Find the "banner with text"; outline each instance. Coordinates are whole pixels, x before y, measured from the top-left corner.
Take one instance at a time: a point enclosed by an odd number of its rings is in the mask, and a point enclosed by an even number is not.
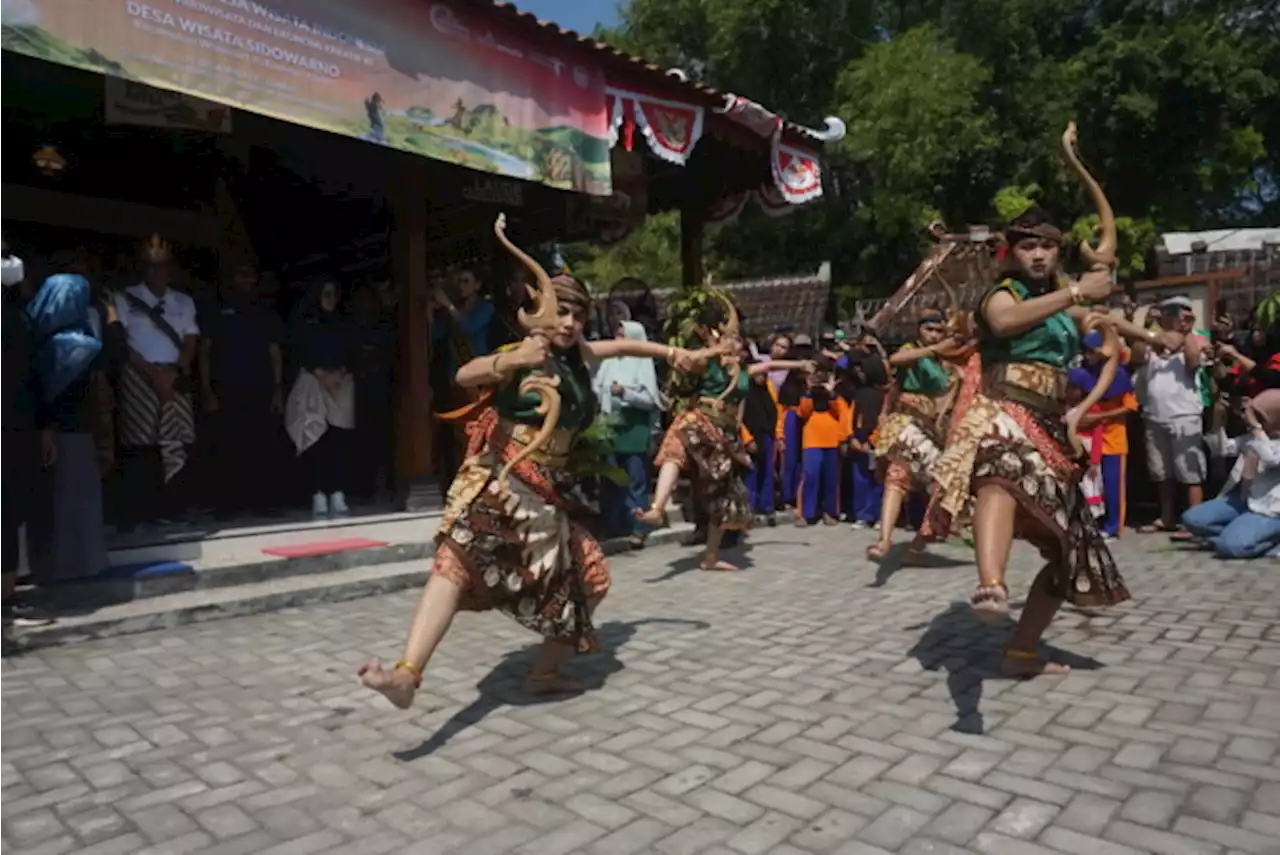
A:
[[[611,193],[609,131],[603,71],[597,66],[533,41],[487,19],[466,4],[420,0],[152,0],[3,0],[3,49],[191,95],[303,125],[490,172],[598,195]]]

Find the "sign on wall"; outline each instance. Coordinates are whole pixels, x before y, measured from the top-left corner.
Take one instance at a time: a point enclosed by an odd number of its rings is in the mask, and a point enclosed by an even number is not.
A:
[[[598,195],[611,193],[608,122],[603,71],[581,55],[538,43],[487,18],[473,6],[440,0],[159,0],[3,0],[3,49],[152,86],[484,171]]]

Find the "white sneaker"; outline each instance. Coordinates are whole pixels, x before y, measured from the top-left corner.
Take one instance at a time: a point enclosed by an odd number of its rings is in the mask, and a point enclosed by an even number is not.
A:
[[[329,516],[330,512],[330,506],[327,498],[323,493],[317,492],[313,497],[313,517],[318,518],[325,518]]]
[[[854,530],[863,530],[869,527],[868,523],[859,520],[851,523],[851,528]]]
[[[344,493],[341,490],[330,495],[329,500],[329,506],[331,514],[335,516],[343,516],[349,514],[349,508],[346,502]]]

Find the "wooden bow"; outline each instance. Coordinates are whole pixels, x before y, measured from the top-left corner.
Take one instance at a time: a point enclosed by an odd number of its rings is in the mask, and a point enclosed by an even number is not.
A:
[[[1068,164],[1088,191],[1099,217],[1098,233],[1100,238],[1095,248],[1087,239],[1080,244],[1080,252],[1092,271],[1108,271],[1116,266],[1118,241],[1114,211],[1100,185],[1082,163],[1076,151],[1078,137],[1076,124],[1072,120],[1062,134],[1062,152]],[[1099,402],[1114,381],[1119,368],[1120,352],[1120,339],[1114,324],[1106,314],[1091,314],[1082,325],[1084,335],[1097,328],[1103,335],[1103,343],[1100,351],[1106,358],[1097,383],[1067,420],[1068,439],[1077,456],[1083,453],[1083,443],[1077,431],[1080,418]],[[1059,287],[1070,287],[1071,283],[1063,280]]]
[[[714,291],[714,295],[723,302],[726,313],[726,321],[720,325],[719,333],[721,342],[727,338],[735,340],[740,337],[740,317],[734,304],[724,292]],[[724,401],[732,391],[736,389],[740,378],[741,370],[741,360],[735,358],[730,373],[728,384],[723,392],[718,396],[717,400]]]
[[[529,297],[534,301],[534,311],[530,312],[521,307],[516,314],[520,324],[531,335],[550,336],[557,327],[559,310],[555,287],[550,277],[540,264],[512,243],[505,234],[506,221],[504,213],[500,213],[495,221],[494,232],[499,241],[534,277],[537,287],[526,286]],[[499,484],[505,490],[508,485],[508,476],[512,469],[548,443],[558,423],[561,407],[561,396],[558,389],[560,377],[540,367],[534,369],[519,384],[520,395],[536,395],[540,400],[535,412],[543,417],[543,423],[531,441],[504,465],[498,475]]]

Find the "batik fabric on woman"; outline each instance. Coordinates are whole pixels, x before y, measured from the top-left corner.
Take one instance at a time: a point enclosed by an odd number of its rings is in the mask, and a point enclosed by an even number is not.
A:
[[[1130,598],[1106,544],[1098,530],[1079,486],[1087,461],[1076,457],[1068,442],[1064,418],[1066,370],[1079,351],[1080,336],[1075,322],[1066,311],[1057,313],[1022,334],[1001,339],[989,334],[981,307],[976,315],[983,337],[980,375],[965,378],[952,418],[955,425],[947,447],[932,470],[937,489],[929,510],[929,522],[934,536],[947,537],[953,521],[971,512],[974,496],[986,484],[997,484],[1018,502],[1014,534],[1033,543],[1049,563],[1052,595],[1082,606],[1112,605]],[[1021,281],[1007,278],[984,295],[984,302],[997,292],[1006,291],[1018,302],[1035,296]]]
[[[690,478],[695,495],[695,505],[708,513],[711,525],[730,530],[741,530],[749,527],[752,517],[749,498],[744,479],[751,462],[741,445],[739,417],[740,404],[746,396],[750,381],[747,371],[739,372],[736,383],[730,389],[731,375],[719,361],[712,361],[707,367],[690,402],[676,417],[664,436],[655,461],[657,467],[673,461]]]
[[[588,369],[578,350],[555,352],[542,371],[559,378],[561,410],[550,443],[513,467],[505,483],[499,476],[505,464],[520,454],[540,430],[543,416],[538,413],[539,397],[520,392],[520,384],[530,374],[527,368],[510,376],[476,418],[467,424],[468,444],[465,459],[448,492],[442,525],[437,535],[438,551],[434,569],[463,590],[459,608],[472,611],[497,610],[546,638],[572,645],[581,652],[594,651],[596,644],[587,601],[603,598],[611,583],[600,544],[572,517],[582,509],[574,497],[574,480],[568,471],[575,436],[590,426],[599,410]],[[585,295],[557,286],[559,300],[585,299]]]

